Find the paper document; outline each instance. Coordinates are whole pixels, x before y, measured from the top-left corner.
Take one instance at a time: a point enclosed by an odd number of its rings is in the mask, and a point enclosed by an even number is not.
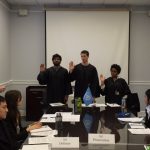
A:
[[[57,135],[58,131],[57,133],[57,130],[49,130],[51,131],[47,131],[37,132],[33,132],[32,131],[31,136],[52,136]]]
[[[28,140],[28,144],[45,144],[52,143],[52,139],[53,137],[48,136],[46,137],[29,137]]]
[[[82,107],[106,107],[106,105],[105,104],[93,103],[86,106],[85,104],[82,104]]]
[[[150,134],[150,129],[146,129],[148,128],[144,129],[127,129],[133,134]]]
[[[62,116],[62,121],[65,122],[79,122],[80,120],[80,115],[73,115],[72,112],[60,112]],[[43,115],[41,120],[40,121],[40,122],[45,123],[55,123],[55,121],[56,113],[54,114],[45,114]]]
[[[63,116],[67,116],[65,115],[69,116],[67,115],[72,115],[72,112],[56,112],[55,115],[55,117],[57,113],[59,113]]]
[[[130,127],[134,129],[144,129],[146,127],[141,123],[129,123]]]
[[[143,118],[133,117],[131,118],[118,118],[118,120],[126,122],[142,122]]]
[[[43,145],[39,144],[41,145],[23,145],[23,146],[22,150],[51,150],[51,148],[50,144],[41,144]]]
[[[107,106],[112,107],[121,107],[121,106],[115,103],[106,103]]]
[[[62,121],[65,122],[80,122],[80,115],[66,115],[62,117]]]
[[[32,130],[31,129],[31,133],[38,132],[51,131],[52,129],[47,125],[43,126],[41,128]]]
[[[64,106],[66,104],[60,103],[50,103],[49,105],[53,107]]]

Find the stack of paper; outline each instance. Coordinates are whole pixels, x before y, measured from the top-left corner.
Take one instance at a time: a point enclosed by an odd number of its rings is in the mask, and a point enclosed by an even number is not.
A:
[[[121,107],[121,106],[115,103],[106,103],[107,106],[112,107]]]
[[[105,107],[107,106],[105,104],[93,103],[91,104],[90,104],[87,106],[84,104],[82,104],[82,107]]]
[[[73,115],[72,112],[60,112],[62,116],[62,121],[65,122],[79,122],[80,120],[80,115]],[[40,122],[45,123],[45,122],[50,123],[55,123],[55,121],[56,113],[54,114],[45,114],[43,115],[41,120],[40,121]]]
[[[144,129],[146,127],[141,123],[129,123],[130,127],[134,129]]]
[[[44,114],[41,119],[40,122],[45,123],[55,123],[55,120],[56,114]]]
[[[63,116],[62,119],[63,122],[80,122],[80,115],[65,115],[67,116]]]
[[[23,146],[22,150],[35,150],[33,149],[38,150],[51,150],[51,146],[48,144],[42,144],[38,145],[23,145]]]
[[[52,136],[57,134],[57,131],[56,130],[52,130],[49,126],[43,126],[43,127],[39,129],[35,129],[31,131],[31,136]]]
[[[50,103],[49,105],[53,107],[57,107],[64,106],[66,104],[60,103]]]
[[[143,118],[133,117],[131,118],[118,118],[118,120],[126,122],[142,122]]]
[[[29,137],[28,140],[28,144],[45,144],[52,143],[52,139],[53,137],[48,136],[46,137]]]
[[[133,134],[150,134],[150,129],[127,129]]]

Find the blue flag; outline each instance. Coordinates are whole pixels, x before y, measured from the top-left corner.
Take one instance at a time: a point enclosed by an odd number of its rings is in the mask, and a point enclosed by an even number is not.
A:
[[[88,105],[93,103],[93,98],[90,88],[88,87],[83,97],[83,98],[84,103],[87,107]]]

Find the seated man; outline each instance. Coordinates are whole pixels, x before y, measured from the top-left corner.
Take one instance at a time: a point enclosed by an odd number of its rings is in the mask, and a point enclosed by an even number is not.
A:
[[[6,116],[8,111],[7,106],[5,99],[1,96],[0,97],[0,150],[17,150],[16,145],[15,139],[12,139],[8,130],[7,125],[5,121]]]

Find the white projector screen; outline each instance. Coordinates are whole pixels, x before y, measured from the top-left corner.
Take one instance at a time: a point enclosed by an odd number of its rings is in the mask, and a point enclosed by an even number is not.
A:
[[[128,51],[129,45],[129,11],[47,11],[46,14],[46,66],[49,67],[53,64],[51,60],[53,54],[57,53],[62,56],[62,61],[61,65],[68,69],[68,65],[71,60],[76,64],[81,63],[80,52],[83,50],[88,50],[90,54],[89,58],[89,62],[94,65],[97,69],[99,75],[103,74],[106,78],[110,76],[110,66],[115,63],[120,65],[122,69],[120,76],[124,78],[128,83],[128,57],[129,49]]]

